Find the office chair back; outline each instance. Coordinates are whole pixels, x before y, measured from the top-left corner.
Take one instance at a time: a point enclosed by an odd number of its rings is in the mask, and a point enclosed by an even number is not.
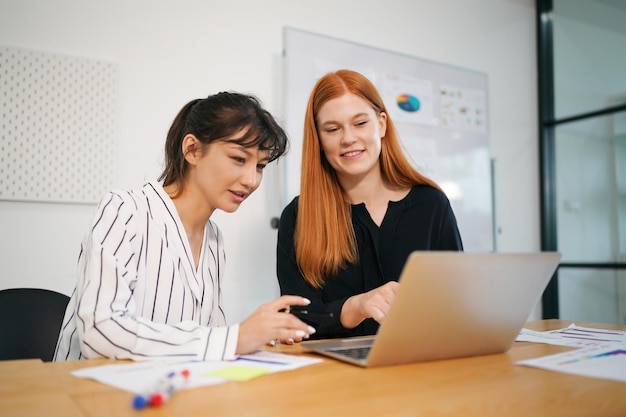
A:
[[[10,289],[0,290],[0,360],[35,358],[39,358],[46,362],[52,360],[64,314],[70,298],[66,295],[50,290],[34,288],[14,288]]]

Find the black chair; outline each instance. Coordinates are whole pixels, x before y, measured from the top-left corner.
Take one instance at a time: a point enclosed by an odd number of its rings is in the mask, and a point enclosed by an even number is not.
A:
[[[0,360],[35,358],[39,358],[44,361],[52,361],[64,314],[70,298],[66,295],[50,290],[34,288],[14,288],[10,289],[0,290]]]

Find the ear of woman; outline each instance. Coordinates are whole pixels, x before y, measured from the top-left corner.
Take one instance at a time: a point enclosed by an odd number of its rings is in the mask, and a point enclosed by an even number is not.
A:
[[[182,151],[184,156],[188,163],[194,165],[201,156],[202,154],[202,143],[192,134],[188,134],[183,138],[182,145]]]

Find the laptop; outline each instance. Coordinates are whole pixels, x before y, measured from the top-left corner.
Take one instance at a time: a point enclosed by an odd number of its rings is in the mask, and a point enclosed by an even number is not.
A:
[[[506,352],[512,345],[542,294],[558,266],[561,256],[558,252],[513,253],[417,252],[410,253],[399,279],[400,285],[388,315],[375,336],[305,341],[301,343],[305,350],[364,367],[384,366],[501,353]]]

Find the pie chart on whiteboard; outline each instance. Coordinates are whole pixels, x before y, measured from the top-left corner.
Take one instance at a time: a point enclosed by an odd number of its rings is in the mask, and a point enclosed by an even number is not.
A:
[[[407,112],[417,112],[420,108],[420,102],[418,98],[412,95],[408,94],[401,94],[396,97],[396,102],[399,108]]]

